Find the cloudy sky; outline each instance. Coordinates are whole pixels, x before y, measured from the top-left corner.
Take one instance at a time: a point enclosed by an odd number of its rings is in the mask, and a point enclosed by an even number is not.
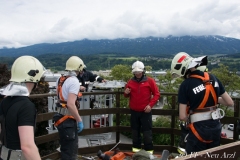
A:
[[[133,38],[153,36],[156,37],[165,37],[169,35],[177,36],[188,35],[218,35],[240,39],[240,0],[0,0],[0,48],[5,47],[21,47],[41,43],[56,43],[69,41],[80,40],[85,38],[90,39],[104,39],[127,38]]]

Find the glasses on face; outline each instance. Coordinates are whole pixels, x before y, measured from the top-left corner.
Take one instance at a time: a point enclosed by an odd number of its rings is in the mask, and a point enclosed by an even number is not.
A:
[[[134,74],[141,74],[143,72],[141,71],[135,71]]]

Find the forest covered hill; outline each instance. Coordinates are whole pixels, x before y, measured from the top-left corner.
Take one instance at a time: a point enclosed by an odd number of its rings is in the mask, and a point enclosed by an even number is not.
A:
[[[195,54],[202,54],[206,55],[217,54],[227,54],[240,53],[240,40],[238,39],[231,38],[219,36],[185,36],[179,37],[169,36],[164,38],[160,37],[153,37],[130,39],[126,38],[109,40],[109,39],[94,40],[90,40],[86,39],[77,41],[49,44],[50,43],[37,44],[30,46],[23,47],[19,48],[6,48],[0,49],[0,57],[18,57],[22,55],[31,55],[36,56],[46,54],[67,54],[84,55],[104,53],[117,53],[118,55],[137,56],[158,56],[166,54],[175,54],[182,51],[189,53],[190,55]]]

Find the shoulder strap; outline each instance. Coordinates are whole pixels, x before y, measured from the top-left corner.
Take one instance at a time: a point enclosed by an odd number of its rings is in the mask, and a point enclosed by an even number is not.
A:
[[[206,104],[210,94],[210,92],[214,100],[215,105],[217,105],[217,98],[216,93],[214,89],[214,88],[210,82],[209,74],[206,72],[204,72],[204,77],[197,75],[190,75],[190,77],[195,78],[201,79],[203,82],[205,86],[206,90],[206,92],[203,99],[201,103],[198,107],[198,109],[200,109],[204,108]]]
[[[61,101],[65,101],[65,100],[62,93],[62,87],[67,78],[71,77],[69,76],[63,76],[63,75],[59,78],[58,82],[57,93],[58,97]]]

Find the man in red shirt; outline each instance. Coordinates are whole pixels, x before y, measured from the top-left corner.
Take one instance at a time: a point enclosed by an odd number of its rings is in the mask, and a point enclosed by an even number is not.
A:
[[[134,77],[129,80],[125,87],[124,96],[131,99],[129,101],[129,105],[131,112],[131,119],[132,137],[132,141],[133,145],[132,150],[133,152],[137,152],[141,150],[141,145],[142,141],[141,132],[143,133],[143,137],[144,149],[145,150],[152,154],[153,154],[152,131],[152,114],[151,110],[152,108],[160,98],[160,93],[157,85],[154,79],[146,76],[145,73],[145,68],[143,63],[139,61],[137,61],[133,63],[132,68],[132,72],[134,76]]]

